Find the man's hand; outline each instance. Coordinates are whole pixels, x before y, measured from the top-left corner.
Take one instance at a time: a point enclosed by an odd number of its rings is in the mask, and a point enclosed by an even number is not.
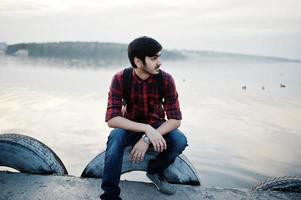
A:
[[[150,141],[153,145],[155,151],[160,152],[162,152],[167,149],[167,145],[165,140],[161,134],[155,129],[153,127],[149,126],[146,130],[145,132],[146,136],[150,139]]]
[[[135,145],[132,150],[131,152],[130,159],[133,161],[131,162],[137,163],[143,161],[145,154],[149,146],[150,145],[143,141],[143,139],[142,137]]]

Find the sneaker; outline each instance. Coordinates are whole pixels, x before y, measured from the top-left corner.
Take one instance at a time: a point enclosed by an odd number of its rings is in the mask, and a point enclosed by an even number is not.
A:
[[[173,187],[167,182],[164,176],[165,175],[154,174],[146,173],[146,176],[150,179],[160,192],[164,193],[165,194],[171,195],[175,193],[175,191]]]

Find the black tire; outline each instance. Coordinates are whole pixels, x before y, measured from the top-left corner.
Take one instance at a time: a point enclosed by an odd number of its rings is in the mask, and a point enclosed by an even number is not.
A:
[[[253,190],[271,190],[275,191],[292,192],[301,192],[301,177],[297,176],[291,177],[293,176],[290,176],[286,177],[282,177],[272,178],[262,182],[253,188]]]
[[[194,168],[192,164],[185,155],[181,154],[181,155],[177,157],[175,161],[170,167],[165,170],[165,175],[167,180],[171,183],[179,184],[194,185],[201,185],[200,179],[197,172]],[[132,163],[129,157],[132,147],[126,147],[124,152],[122,168],[122,174],[127,172],[134,171],[146,171],[149,160],[154,159],[157,155],[157,151],[156,153],[153,149],[149,149],[146,153],[143,162],[136,163]],[[82,173],[80,177],[101,178],[103,177],[104,161],[105,155],[105,151],[95,157],[86,167]]]
[[[62,162],[59,158],[51,149],[41,142],[31,137],[19,134],[11,133],[6,133],[4,134],[0,134],[0,166],[4,166],[12,168],[17,170],[21,172],[36,174],[54,174],[63,175],[68,174],[67,170]]]

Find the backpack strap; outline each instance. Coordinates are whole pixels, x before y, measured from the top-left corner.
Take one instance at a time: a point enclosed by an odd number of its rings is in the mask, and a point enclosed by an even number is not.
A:
[[[156,83],[159,94],[160,103],[162,104],[164,103],[163,92],[164,86],[164,82],[163,77],[161,69],[159,72],[160,73],[155,76],[156,80]]]
[[[132,76],[133,68],[131,67],[127,67],[129,68],[125,68],[123,72],[123,95],[122,102],[124,106],[130,102],[130,98],[132,85]],[[155,75],[157,88],[158,90],[160,102],[162,105],[164,101],[163,95],[164,83],[162,72],[160,69],[159,74]]]
[[[132,83],[132,74],[133,68],[131,67],[127,67],[129,68],[125,68],[123,72],[123,97],[122,101],[123,105],[127,105],[125,104],[129,103],[130,96]]]

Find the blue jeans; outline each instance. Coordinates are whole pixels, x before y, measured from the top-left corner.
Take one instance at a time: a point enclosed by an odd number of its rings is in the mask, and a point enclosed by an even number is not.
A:
[[[118,128],[112,130],[108,138],[105,158],[105,162],[102,181],[102,185],[101,186],[104,192],[101,196],[102,199],[122,199],[119,197],[120,191],[119,184],[120,180],[122,165],[124,150],[126,146],[135,145],[139,140],[142,137],[143,133],[135,133]],[[187,145],[187,140],[184,134],[180,130],[176,129],[163,136],[167,143],[167,148],[164,152],[159,153],[156,159],[150,161],[147,171],[150,173],[164,173],[164,170],[170,166],[175,160],[177,156],[181,154]]]

